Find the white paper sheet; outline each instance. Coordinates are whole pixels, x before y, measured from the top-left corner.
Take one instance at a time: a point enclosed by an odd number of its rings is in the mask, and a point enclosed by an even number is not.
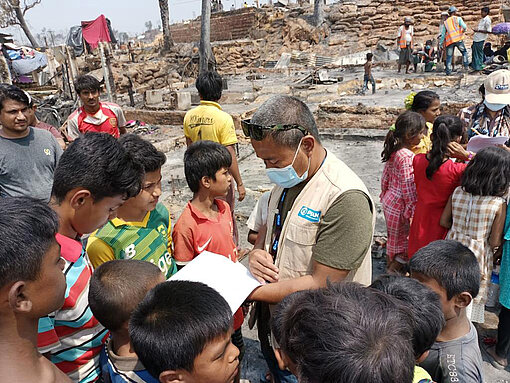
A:
[[[471,138],[468,143],[467,150],[475,153],[487,147],[498,145],[504,145],[509,139],[509,137],[491,137],[480,135],[478,135]]]
[[[201,282],[216,290],[227,302],[231,309],[234,314],[253,290],[261,285],[252,275],[248,269],[239,262],[235,263],[224,256],[209,252],[204,251],[168,280],[175,280]]]

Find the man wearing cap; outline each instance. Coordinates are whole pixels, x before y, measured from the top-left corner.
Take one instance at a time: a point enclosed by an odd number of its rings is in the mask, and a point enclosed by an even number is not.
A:
[[[489,15],[489,7],[486,6],[482,8],[481,13],[482,18],[479,22],[478,27],[475,31],[473,39],[472,52],[472,69],[477,72],[483,69],[484,56],[484,52],[483,50],[485,42],[488,36],[488,34],[492,32],[492,24],[491,19]]]
[[[409,73],[409,67],[411,63],[412,57],[412,49],[413,45],[414,29],[412,25],[412,19],[409,17],[405,17],[404,21],[404,25],[400,26],[398,31],[397,38],[397,45],[400,49],[399,56],[398,69],[398,73],[402,72],[401,71],[401,67],[404,63],[406,66],[406,74]]]
[[[449,15],[448,19],[444,23],[445,27],[442,32],[440,39],[440,46],[446,46],[446,74],[450,75],[452,71],[451,67],[454,54],[454,49],[457,48],[461,53],[463,57],[463,65],[465,70],[467,71],[469,63],[468,55],[464,43],[464,37],[467,26],[461,17],[457,16],[457,9],[455,6],[451,6],[448,11]]]
[[[249,266],[252,273],[260,282],[268,282],[254,291],[250,299],[266,303],[257,305],[261,314],[257,316],[259,333],[263,352],[274,375],[278,375],[277,381],[282,381],[269,348],[267,326],[269,322],[267,304],[275,304],[293,292],[324,287],[330,282],[353,281],[368,285],[371,279],[371,257],[370,253],[374,221],[374,204],[365,185],[357,175],[331,152],[322,147],[314,117],[307,105],[295,97],[279,95],[273,97],[260,106],[250,121],[242,121],[243,132],[250,138],[257,157],[264,161],[268,178],[275,184],[269,198],[267,224],[260,229],[254,249],[250,253]]]
[[[502,69],[494,72],[488,76],[484,83],[484,97],[481,103],[463,109],[459,115],[468,134],[469,139],[476,135],[484,135],[492,137],[501,136],[509,137],[510,133],[510,71]]]

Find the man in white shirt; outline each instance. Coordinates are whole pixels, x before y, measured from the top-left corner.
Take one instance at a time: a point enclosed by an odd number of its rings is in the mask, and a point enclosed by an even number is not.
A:
[[[406,74],[409,73],[409,67],[411,63],[414,31],[412,24],[412,19],[409,17],[405,17],[404,21],[404,25],[400,26],[397,36],[397,45],[400,50],[399,54],[398,71],[400,73],[402,65],[406,65]]]
[[[473,70],[477,72],[483,69],[484,56],[483,49],[485,41],[488,36],[488,34],[492,32],[492,26],[491,19],[489,15],[489,7],[482,7],[481,14],[482,18],[479,22],[478,28],[476,30],[473,38],[472,53],[472,61],[471,66]]]

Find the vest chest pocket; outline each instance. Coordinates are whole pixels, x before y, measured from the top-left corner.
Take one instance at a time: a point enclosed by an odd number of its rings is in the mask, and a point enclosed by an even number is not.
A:
[[[316,243],[316,239],[318,228],[318,224],[304,223],[300,224],[289,222],[287,229],[286,236],[285,234],[286,239],[296,243],[297,244],[307,246],[311,246]]]
[[[300,276],[310,274],[312,269],[312,251],[316,241],[318,228],[318,224],[306,223],[298,224],[293,222],[289,222],[284,238],[283,246],[279,264],[280,271],[284,273],[284,278],[286,273],[286,269],[292,273],[296,274]]]

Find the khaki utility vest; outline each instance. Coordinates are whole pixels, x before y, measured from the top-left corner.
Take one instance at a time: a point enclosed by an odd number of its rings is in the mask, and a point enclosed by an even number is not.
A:
[[[279,269],[279,280],[287,280],[312,274],[312,251],[316,241],[320,221],[333,203],[341,194],[349,190],[361,190],[369,196],[373,214],[372,228],[375,226],[375,207],[366,187],[359,177],[345,164],[330,152],[328,150],[326,158],[319,170],[308,182],[296,199],[291,209],[288,213],[281,232],[275,264]],[[267,224],[268,230],[265,243],[265,250],[269,251],[272,244],[272,230],[275,218],[278,212],[278,205],[284,189],[276,185],[271,193],[268,210],[268,219]],[[372,271],[371,248],[370,246],[359,268],[350,272],[344,281],[352,281],[367,285],[371,284]],[[342,244],[338,243],[338,251],[342,252]]]

